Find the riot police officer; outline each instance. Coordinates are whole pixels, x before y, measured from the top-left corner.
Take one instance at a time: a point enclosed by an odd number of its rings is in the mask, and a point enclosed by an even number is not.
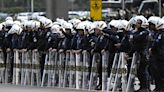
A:
[[[139,65],[137,71],[137,76],[140,82],[140,90],[139,88],[138,92],[146,92],[147,90],[148,85],[147,83],[147,79],[146,70],[147,64],[146,51],[148,43],[148,35],[149,33],[147,29],[146,28],[148,25],[147,19],[145,17],[141,16],[136,16],[135,18],[136,22],[135,26],[135,30],[131,31],[133,32],[132,45],[132,51],[130,52],[134,53],[137,52],[140,58],[139,57],[140,62],[139,60]]]
[[[155,31],[154,41],[152,43],[150,50],[150,55],[151,53],[150,59],[151,67],[150,67],[152,71],[152,74],[155,80],[156,89],[155,87],[154,92],[162,92],[164,91],[163,87],[164,87],[163,83],[164,85],[163,77],[164,79],[163,70],[164,70],[163,67],[164,64],[163,63],[164,57],[163,59],[164,55],[163,51],[164,47],[164,30],[163,32],[164,26],[164,21],[161,19],[157,20],[156,20],[154,24],[157,31]]]

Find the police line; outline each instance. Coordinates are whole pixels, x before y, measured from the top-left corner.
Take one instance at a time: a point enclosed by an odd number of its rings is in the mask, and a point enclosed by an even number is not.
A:
[[[114,59],[110,75],[109,78],[107,73],[108,71],[108,66],[109,52],[105,51],[101,52],[102,56],[101,57],[100,53],[95,53],[91,56],[88,51],[79,52],[75,52],[70,50],[63,52],[58,52],[57,50],[53,50],[46,52],[45,62],[44,67],[43,75],[41,75],[40,60],[39,52],[34,50],[35,51],[28,51],[14,50],[13,52],[9,51],[7,53],[7,59],[5,64],[4,55],[2,51],[1,50],[0,57],[0,78],[1,83],[5,83],[6,84],[11,83],[15,85],[22,85],[26,86],[29,85],[33,86],[50,87],[69,88],[73,88],[85,90],[94,90],[96,86],[97,82],[98,72],[97,64],[102,61],[102,91],[110,91],[114,92],[118,89],[118,85],[122,84],[121,90],[124,92],[130,92],[135,89],[131,89],[131,85],[133,85],[132,81],[134,78],[136,74],[137,63],[137,53],[134,53],[130,71],[128,79],[127,77],[127,72],[128,74],[127,67],[126,68],[127,63],[125,59],[125,53],[116,53]],[[13,67],[12,65],[12,61],[11,57],[14,56],[13,61]]]

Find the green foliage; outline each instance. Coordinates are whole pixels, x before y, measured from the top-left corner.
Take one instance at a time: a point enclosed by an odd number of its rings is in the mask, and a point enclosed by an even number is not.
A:
[[[0,0],[0,10],[1,12],[12,13],[25,12],[29,12],[31,9],[31,0]],[[34,11],[45,11],[46,6],[45,5],[45,0],[34,0]]]
[[[21,12],[24,12],[26,10],[24,8],[20,7],[9,7],[11,8],[6,8],[1,11],[4,12],[13,14]]]

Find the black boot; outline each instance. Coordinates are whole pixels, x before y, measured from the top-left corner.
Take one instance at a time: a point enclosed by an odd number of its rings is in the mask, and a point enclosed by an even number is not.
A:
[[[100,84],[96,86],[95,90],[101,90],[102,89],[102,85]]]

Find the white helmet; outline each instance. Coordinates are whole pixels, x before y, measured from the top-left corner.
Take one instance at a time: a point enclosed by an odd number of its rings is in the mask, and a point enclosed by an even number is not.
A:
[[[78,24],[76,28],[76,29],[80,29],[84,31],[85,31],[86,28],[85,23],[82,22]]]
[[[87,20],[82,22],[82,23],[84,23],[85,27],[86,25],[86,29],[88,29],[90,25],[91,24],[93,23]]]
[[[14,21],[13,25],[14,24],[18,24],[17,25],[21,26],[21,22],[19,21]]]
[[[148,22],[151,23],[155,25],[157,25],[157,23],[160,18],[160,17],[155,16],[151,16],[150,18],[149,16]]]
[[[124,28],[123,23],[122,25],[121,20],[118,20],[118,21],[115,25],[114,27],[120,29]]]
[[[159,19],[157,23],[156,28],[157,30],[162,29],[164,29],[164,20],[163,19]]]
[[[0,23],[1,24],[3,25],[1,26],[6,26],[6,22],[4,22]]]
[[[103,21],[97,21],[96,25],[97,23],[96,28],[97,28],[101,30],[102,30],[107,27],[107,24]]]
[[[0,32],[3,28],[3,24],[1,22],[0,27]]]
[[[72,24],[68,22],[69,23],[64,23],[64,25],[62,25],[64,29],[63,29],[65,32],[65,29],[70,29],[71,31],[71,33],[75,34],[77,32],[73,29],[73,25]]]
[[[54,25],[62,25],[60,23],[55,21],[55,22],[52,23],[52,27]]]
[[[88,31],[90,34],[94,33],[94,30],[96,27],[95,23],[91,23],[89,26]]]
[[[48,19],[47,19],[43,22],[43,26],[46,28],[48,28],[52,26],[52,20]]]
[[[117,20],[111,20],[108,25],[108,27],[109,29],[111,25],[112,26],[116,28],[118,27],[116,25],[120,22]]]
[[[59,33],[60,32],[60,28],[62,28],[58,25],[53,25],[51,28],[52,33]]]
[[[72,30],[73,29],[73,25],[70,23],[66,23],[62,26],[66,29],[71,29]]]
[[[24,23],[24,26],[29,28],[33,29],[31,28],[32,24],[33,21],[31,20],[32,21],[28,21]]]
[[[9,29],[8,34],[12,34],[16,33],[17,34],[21,34],[21,33],[23,29],[19,26],[20,25],[14,24],[10,30]]]
[[[24,29],[26,29],[28,21],[29,20],[25,20],[21,22],[21,27]]]
[[[119,20],[117,24],[116,23],[116,28],[121,29],[126,29],[129,22],[126,20]]]
[[[75,27],[79,26],[77,25],[82,21],[78,19],[72,19],[67,22],[74,24],[72,25]]]
[[[46,19],[48,19],[46,17],[42,16],[37,16],[37,20],[41,22],[45,20]]]
[[[6,26],[12,26],[14,22],[12,21],[14,20],[6,20],[5,23]]]
[[[40,26],[40,22],[36,21],[32,21],[31,24],[31,28],[34,29],[38,29]]]
[[[56,18],[56,22],[58,22],[60,26],[61,25],[62,27],[66,26],[64,25],[67,24],[67,21],[63,20],[65,19]]]
[[[149,24],[147,19],[142,15],[138,16],[136,16],[135,19],[136,23],[138,21],[136,20],[141,20],[142,22],[141,27],[146,28]]]
[[[5,21],[10,20],[14,21],[13,20],[13,18],[11,17],[7,17],[5,20]]]
[[[132,17],[129,21],[128,25],[127,26],[126,30],[132,30],[132,26],[136,24],[135,17]]]
[[[58,25],[53,25],[51,28],[52,33],[60,34],[58,35],[63,38],[64,36],[62,32],[60,31],[61,27]],[[63,30],[64,30],[64,29],[63,28]]]
[[[95,30],[91,30],[92,28],[91,24],[92,26],[92,22],[87,20],[82,22],[80,22],[84,24],[86,30],[85,31],[89,33],[93,33],[91,31],[95,32],[93,31]]]

